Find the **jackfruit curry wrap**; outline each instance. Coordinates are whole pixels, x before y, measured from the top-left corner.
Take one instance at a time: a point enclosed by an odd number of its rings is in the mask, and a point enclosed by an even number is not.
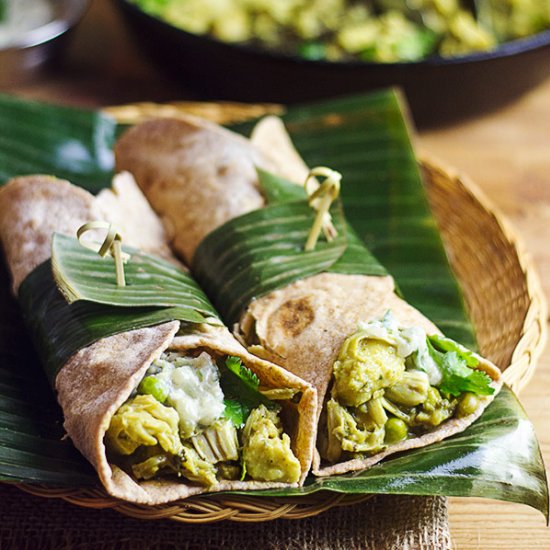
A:
[[[171,320],[157,324],[110,334],[75,352],[63,363],[52,381],[63,412],[66,432],[75,445],[92,464],[109,494],[136,503],[159,504],[201,493],[226,490],[245,490],[302,484],[310,467],[314,444],[314,430],[317,398],[313,387],[282,368],[250,354],[217,319],[214,323],[196,323]],[[53,234],[73,236],[81,225],[94,219],[117,224],[125,244],[161,256],[181,274],[184,270],[168,249],[163,226],[128,173],[116,177],[112,189],[103,191],[96,197],[66,181],[47,176],[17,177],[0,190],[0,236],[7,263],[12,275],[14,293],[18,294],[31,273],[51,258]],[[28,320],[34,313],[23,311]]]
[[[328,269],[253,297],[241,311],[234,331],[250,352],[278,364],[316,387],[319,399],[317,445],[313,471],[318,476],[363,469],[396,452],[432,443],[461,431],[479,417],[500,387],[500,370],[490,362],[440,334],[435,325],[396,294],[394,280],[390,275],[332,272]],[[280,120],[271,117],[258,123],[249,140],[206,121],[190,117],[178,120],[153,120],[127,130],[115,148],[117,168],[131,172],[168,229],[174,250],[196,269],[195,251],[219,229],[218,236],[246,228],[229,225],[239,219],[249,219],[251,209],[268,208],[265,187],[260,187],[257,168],[267,170],[299,183],[305,180],[309,171],[291,144]],[[223,257],[239,271],[257,269],[237,241],[231,250],[223,251]],[[212,290],[199,275],[199,279],[218,305],[226,299],[227,281],[222,281]],[[264,244],[281,236],[261,234]],[[280,255],[274,254],[270,268],[282,261]]]

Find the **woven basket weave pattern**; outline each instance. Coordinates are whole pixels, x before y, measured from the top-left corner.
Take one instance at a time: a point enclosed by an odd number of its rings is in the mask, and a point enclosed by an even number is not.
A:
[[[427,158],[421,164],[429,200],[440,230],[451,265],[462,287],[467,307],[476,329],[481,352],[504,370],[505,381],[518,392],[530,379],[545,342],[546,308],[540,284],[529,259],[518,244],[517,237],[478,189],[470,182]],[[145,519],[167,518],[185,523],[206,523],[224,520],[243,522],[260,522],[279,518],[300,519],[313,516],[336,506],[348,505],[366,500],[371,495],[338,495],[321,492],[305,497],[276,498],[224,495],[198,496],[176,503],[153,507],[142,506],[116,500],[99,489],[59,489],[22,485],[25,491],[47,498],[62,498],[76,505],[93,508],[112,508],[131,517]],[[136,123],[157,116],[177,116],[183,112],[205,117],[220,123],[241,120],[267,113],[281,112],[277,106],[249,106],[226,104],[179,103],[170,105],[141,104],[105,109],[109,113],[123,123]]]
[[[421,164],[430,203],[438,224],[452,268],[460,283],[470,316],[474,324],[481,352],[504,371],[505,380],[516,392],[520,391],[531,378],[546,338],[546,305],[542,290],[530,259],[523,251],[514,232],[474,183],[425,158]]]

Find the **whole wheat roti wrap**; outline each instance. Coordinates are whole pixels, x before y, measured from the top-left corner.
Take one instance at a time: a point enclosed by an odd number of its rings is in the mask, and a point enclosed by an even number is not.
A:
[[[171,243],[175,251],[190,264],[197,246],[208,233],[224,222],[265,204],[253,165],[264,168],[297,182],[303,182],[309,171],[294,148],[279,119],[270,116],[258,124],[249,140],[206,121],[189,116],[186,120],[159,119],[143,123],[128,130],[120,139],[115,148],[117,168],[131,172],[173,237]],[[242,314],[235,332],[253,352],[280,365],[317,387],[319,416],[333,377],[333,364],[345,339],[356,331],[359,323],[379,319],[390,309],[401,326],[419,326],[431,335],[440,333],[435,325],[395,293],[393,277],[322,273],[295,282],[253,300]],[[462,431],[478,417],[494,396],[484,396],[474,414],[448,420],[430,432],[389,446],[384,451],[365,458],[346,460],[331,465],[321,464],[320,455],[315,453],[313,471],[316,475],[328,475],[361,469],[374,464],[389,454],[416,447],[421,447]],[[477,356],[479,363],[476,368],[488,374],[496,391],[500,388],[500,370],[487,360]],[[206,218],[208,223],[196,224],[198,218]],[[235,200],[244,195],[247,201]]]
[[[224,326],[197,325],[179,335],[180,321],[172,321],[155,326],[121,333],[101,339],[74,354],[56,375],[55,386],[58,400],[63,410],[65,430],[74,444],[96,469],[105,488],[113,496],[138,503],[160,504],[207,491],[244,490],[284,486],[288,484],[253,481],[223,481],[209,488],[181,479],[166,479],[137,482],[120,468],[107,460],[104,436],[113,415],[128,398],[152,362],[166,350],[202,350],[216,354],[238,356],[260,379],[262,386],[269,388],[293,388],[302,393],[297,405],[285,404],[282,413],[293,451],[301,464],[301,484],[310,468],[314,445],[313,435],[317,401],[315,391],[311,386],[283,369],[248,353]],[[8,266],[11,272],[15,295],[24,278],[51,255],[51,239],[53,232],[74,236],[78,227],[91,220],[103,220],[118,224],[126,244],[159,255],[176,262],[166,245],[164,229],[130,175],[123,174],[116,177],[112,189],[103,191],[96,197],[66,181],[40,175],[15,178],[0,190],[0,237]]]

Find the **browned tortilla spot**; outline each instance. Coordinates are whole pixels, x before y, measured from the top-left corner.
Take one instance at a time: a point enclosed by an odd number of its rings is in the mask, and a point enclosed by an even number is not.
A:
[[[309,324],[315,319],[315,314],[309,302],[308,296],[293,300],[292,299],[284,303],[281,307],[279,311],[280,322],[282,326],[283,330],[285,330],[293,337],[297,336],[306,329]]]

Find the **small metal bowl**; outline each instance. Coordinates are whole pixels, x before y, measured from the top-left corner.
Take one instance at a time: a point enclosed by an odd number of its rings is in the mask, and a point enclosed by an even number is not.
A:
[[[10,43],[8,47],[0,48],[0,87],[6,87],[13,86],[30,80],[39,74],[40,70],[56,59],[64,47],[68,33],[81,19],[88,8],[89,0],[48,0],[53,9],[54,18],[46,24],[19,35],[15,41]]]

